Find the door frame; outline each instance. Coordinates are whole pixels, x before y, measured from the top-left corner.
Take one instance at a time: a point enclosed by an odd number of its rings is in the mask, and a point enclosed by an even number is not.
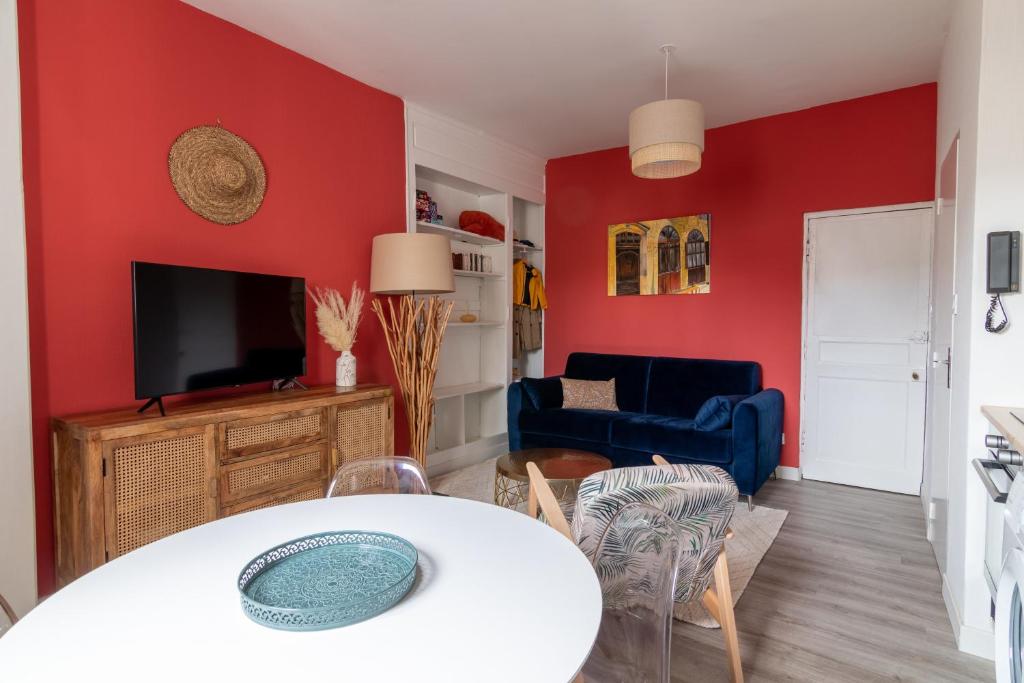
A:
[[[960,168],[960,134],[958,130],[937,168],[938,182],[935,210],[935,226],[933,234],[931,311],[929,333],[929,376],[941,363],[936,332],[940,327],[940,321],[948,322],[949,328],[948,353],[946,361],[948,395],[944,418],[945,428],[938,431],[943,421],[933,419],[938,405],[933,401],[929,401],[925,437],[925,469],[921,492],[921,501],[926,523],[926,536],[932,547],[940,572],[944,577],[947,568],[949,467],[951,455],[952,396],[952,363],[956,349],[954,340],[958,309],[957,279],[959,270],[957,262],[959,223],[958,217]],[[949,264],[950,308],[943,311],[937,310],[936,270]],[[944,212],[951,217],[949,234],[950,262],[938,263],[939,224]],[[928,398],[932,400],[941,390],[940,383],[936,381],[928,389]],[[944,459],[940,464],[936,460],[936,443],[944,444]],[[937,490],[935,486],[939,471],[944,488]],[[952,171],[952,178],[947,178],[946,171]],[[952,188],[947,186],[946,180],[952,180]],[[951,169],[946,167],[952,161]]]
[[[824,218],[929,209],[932,217],[932,236],[930,251],[934,250],[935,202],[931,200],[922,202],[811,212],[805,212],[803,216],[802,268],[801,335],[800,368],[800,386],[798,446],[799,468],[801,477],[806,455],[806,408],[807,350],[809,314],[809,264],[811,252],[809,240],[811,220]],[[925,379],[925,423],[921,426],[927,436],[928,416],[927,396],[928,392],[928,376],[926,372]],[[932,294],[931,289],[931,277],[929,277],[928,302],[930,311]],[[933,268],[933,252],[929,260],[929,268]]]

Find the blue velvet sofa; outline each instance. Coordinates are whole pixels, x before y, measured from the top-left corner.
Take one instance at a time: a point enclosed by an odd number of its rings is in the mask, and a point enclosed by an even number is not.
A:
[[[741,494],[753,496],[779,464],[782,437],[783,395],[779,390],[761,388],[761,368],[756,362],[747,362],[584,353],[571,353],[567,361],[564,378],[594,380],[615,379],[617,411],[563,409],[560,377],[521,380],[508,387],[508,431],[511,450],[544,447],[567,447],[600,453],[610,458],[616,467],[650,465],[652,454],[662,454],[669,462],[713,464],[731,473]],[[716,395],[719,409],[725,412],[716,428],[708,429],[702,405]]]

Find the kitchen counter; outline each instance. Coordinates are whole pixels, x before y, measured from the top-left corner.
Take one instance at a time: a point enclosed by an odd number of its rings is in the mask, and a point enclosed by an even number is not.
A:
[[[1024,452],[1024,408],[983,405],[981,409],[983,414],[994,427],[1010,442],[1012,450],[1019,452]],[[1015,417],[1014,414],[1020,418]]]

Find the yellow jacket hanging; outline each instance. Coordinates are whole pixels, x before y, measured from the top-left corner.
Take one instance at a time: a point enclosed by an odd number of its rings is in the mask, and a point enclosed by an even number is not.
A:
[[[536,267],[528,266],[524,260],[515,260],[513,267],[513,301],[515,305],[527,305],[534,310],[540,308],[545,310],[548,306],[541,273]],[[528,288],[528,305],[524,294],[524,290]],[[527,287],[527,277],[528,269],[530,274],[529,283]]]

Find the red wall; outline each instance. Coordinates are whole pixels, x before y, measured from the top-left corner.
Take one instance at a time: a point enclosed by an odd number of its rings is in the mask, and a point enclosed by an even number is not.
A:
[[[803,213],[922,201],[933,199],[936,110],[936,84],[928,84],[708,130],[702,170],[691,176],[673,180],[642,180],[632,176],[626,147],[550,160],[547,166],[546,247],[546,280],[551,306],[546,313],[546,374],[562,372],[568,352],[587,351],[753,360],[763,365],[764,385],[781,389],[786,399],[784,465],[798,466]],[[607,225],[701,213],[711,213],[711,293],[707,295],[607,297]]]
[[[346,294],[354,278],[367,287],[371,236],[404,228],[404,130],[402,101],[175,0],[20,0],[20,26],[37,516],[40,590],[44,594],[53,589],[52,507],[47,422],[52,415],[124,406],[133,402],[130,264],[133,259],[301,276],[313,284],[337,287]],[[188,210],[175,194],[168,177],[167,156],[170,145],[184,129],[217,121],[249,141],[263,157],[269,185],[262,207],[251,220],[229,228],[211,223]],[[367,308],[356,349],[361,381],[391,381],[390,364],[377,323]],[[310,381],[333,382],[335,356],[308,325]]]

